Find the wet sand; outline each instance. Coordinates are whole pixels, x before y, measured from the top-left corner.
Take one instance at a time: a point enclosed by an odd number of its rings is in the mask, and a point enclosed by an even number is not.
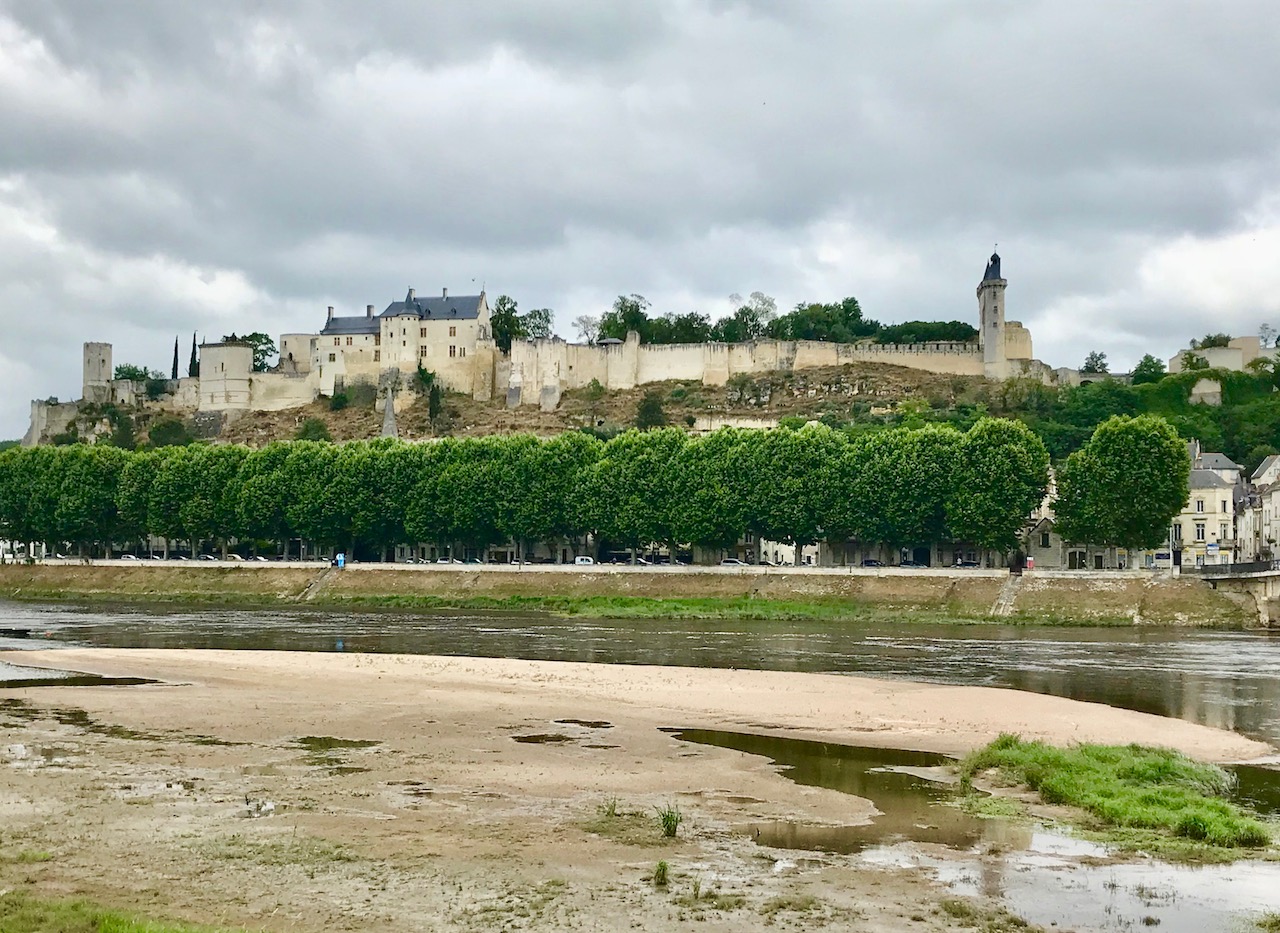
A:
[[[758,756],[679,742],[658,728],[695,726],[959,754],[1006,731],[1053,741],[1140,742],[1171,746],[1201,758],[1230,762],[1265,755],[1269,747],[1216,729],[1103,706],[1007,690],[910,684],[834,675],[411,656],[160,650],[79,649],[0,654],[0,660],[162,681],[153,687],[47,687],[1,692],[0,723],[0,846],[6,853],[47,852],[49,860],[0,859],[0,889],[18,887],[49,895],[83,895],[152,915],[273,930],[676,929],[701,918],[700,929],[753,930],[763,925],[871,930],[946,929],[951,921],[936,907],[946,892],[914,870],[868,868],[853,858],[766,849],[733,829],[747,821],[777,819],[852,824],[874,814],[869,802],[832,791],[794,785]],[[677,841],[661,841],[653,811],[674,802],[687,817]],[[597,809],[610,800],[640,817],[597,823]],[[659,859],[669,862],[673,879],[666,891],[648,881]],[[701,890],[741,895],[741,902],[689,899],[696,879]],[[297,740],[328,736],[366,746]],[[514,738],[549,735],[542,744]]]

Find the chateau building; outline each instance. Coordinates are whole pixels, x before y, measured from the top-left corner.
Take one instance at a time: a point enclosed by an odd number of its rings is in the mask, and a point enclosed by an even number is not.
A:
[[[574,345],[557,337],[513,343],[509,355],[498,350],[490,331],[490,311],[484,291],[476,295],[419,297],[412,287],[402,301],[391,301],[380,314],[367,304],[362,315],[335,315],[332,305],[318,333],[283,333],[279,339],[280,362],[269,372],[254,372],[252,346],[232,339],[200,346],[200,375],[171,381],[159,405],[180,414],[205,413],[224,420],[246,411],[275,411],[303,406],[360,382],[386,389],[409,380],[419,367],[431,371],[440,386],[485,402],[498,395],[510,407],[537,405],[544,410],[555,410],[565,390],[584,387],[595,381],[608,390],[627,390],[642,384],[668,380],[696,380],[710,386],[725,385],[733,376],[877,362],[931,372],[1002,379],[1020,375],[1052,384],[1078,384],[1080,375],[1072,369],[1053,369],[1033,357],[1031,334],[1017,321],[1006,320],[1001,258],[992,254],[977,287],[979,329],[976,342],[942,341],[915,344],[839,343],[764,339],[741,343],[646,345],[632,332],[626,340]],[[140,385],[113,378],[111,344],[84,344],[82,400],[99,403],[132,404],[139,401]],[[24,443],[37,444],[64,430],[78,415],[76,403],[32,402],[32,423]],[[411,403],[411,392],[396,394],[398,407]]]

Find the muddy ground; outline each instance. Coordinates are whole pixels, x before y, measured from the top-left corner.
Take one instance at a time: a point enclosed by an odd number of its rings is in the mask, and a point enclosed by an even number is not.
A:
[[[1219,760],[1253,757],[1267,747],[1215,729],[1096,705],[1000,690],[897,684],[840,676],[376,655],[78,649],[4,654],[4,660],[161,681],[142,687],[38,688],[0,691],[0,889],[26,889],[43,896],[79,896],[151,916],[268,930],[636,930],[715,929],[943,930],[962,923],[941,908],[947,892],[917,870],[869,867],[854,857],[772,849],[756,845],[743,827],[753,820],[790,819],[814,823],[856,823],[874,812],[861,798],[791,783],[760,757],[676,741],[659,727],[700,726],[958,753],[1008,729],[1062,741],[1143,739]],[[675,841],[662,838],[655,811],[674,804],[686,818]],[[652,883],[659,860],[671,868],[667,887]]]

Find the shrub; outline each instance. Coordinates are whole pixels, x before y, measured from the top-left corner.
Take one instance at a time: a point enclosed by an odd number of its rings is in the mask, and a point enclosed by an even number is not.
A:
[[[683,819],[682,815],[677,806],[669,803],[666,807],[657,808],[658,817],[664,837],[672,838],[676,836]]]
[[[350,400],[348,396],[345,392],[336,392],[330,399],[329,406],[331,411],[340,411],[344,409],[348,406]]]
[[[295,439],[301,441],[331,441],[332,437],[324,421],[318,418],[312,417],[303,421],[295,435]]]
[[[653,876],[653,884],[657,887],[667,887],[669,880],[669,867],[667,861],[659,861],[655,869]]]

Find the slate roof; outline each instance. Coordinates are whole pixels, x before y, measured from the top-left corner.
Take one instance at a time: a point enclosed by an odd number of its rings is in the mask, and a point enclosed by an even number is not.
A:
[[[1190,471],[1189,486],[1194,489],[1217,488],[1234,488],[1234,483],[1223,478],[1211,469],[1194,469]]]
[[[1221,453],[1202,453],[1200,456],[1196,465],[1198,469],[1211,470],[1239,470],[1243,468],[1231,460]]]
[[[379,317],[393,317],[408,314],[424,320],[440,319],[455,320],[474,320],[478,318],[482,295],[465,296],[415,297],[400,301],[390,303]]]
[[[350,335],[377,334],[381,331],[377,318],[360,315],[358,316],[336,317],[329,320],[320,332],[321,335]]]
[[[391,302],[382,313],[375,317],[364,315],[336,317],[331,318],[320,332],[321,336],[380,334],[379,318],[409,315],[422,320],[477,320],[484,293],[477,295],[414,297],[412,289],[404,301]]]
[[[1265,474],[1275,463],[1280,457],[1280,455],[1268,455],[1261,463],[1251,477],[1255,481]]]

